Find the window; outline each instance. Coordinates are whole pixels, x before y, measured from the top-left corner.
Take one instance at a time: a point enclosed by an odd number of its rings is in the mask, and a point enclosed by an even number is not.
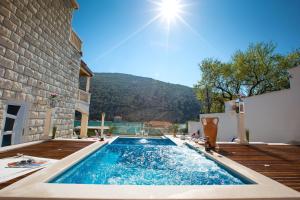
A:
[[[12,134],[7,134],[9,135],[3,135],[2,142],[2,147],[11,145],[12,141]]]
[[[14,126],[15,121],[16,120],[8,117],[6,117],[4,128],[4,132],[8,131],[12,131]]]
[[[20,106],[12,105],[8,105],[7,110],[7,114],[15,115],[16,116],[17,115],[20,108]]]
[[[18,144],[22,142],[22,137],[24,122],[25,113],[26,109],[25,110],[26,105],[24,104],[9,103],[6,107],[6,111],[4,114],[4,120],[3,131],[1,135],[0,136],[0,146],[4,147],[5,146],[13,145],[14,144]]]

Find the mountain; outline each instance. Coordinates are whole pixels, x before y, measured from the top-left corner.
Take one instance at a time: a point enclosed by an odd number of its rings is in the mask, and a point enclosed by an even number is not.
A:
[[[149,78],[142,77],[118,73],[95,73],[95,74],[91,82],[91,89],[90,120],[100,120],[100,113],[105,111],[107,120],[112,120],[114,116],[120,116],[127,121],[142,121],[157,120],[183,123],[185,121],[197,118],[200,110],[200,105],[196,98],[192,88],[180,85],[167,83]]]

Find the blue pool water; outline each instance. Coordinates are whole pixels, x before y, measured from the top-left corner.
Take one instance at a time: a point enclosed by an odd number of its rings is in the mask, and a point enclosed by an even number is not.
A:
[[[184,145],[179,147],[169,139],[152,139],[130,138],[118,138],[113,143],[105,145],[51,181],[49,183],[76,184],[100,184],[123,185],[237,185],[250,184],[249,181],[231,172],[207,157]]]

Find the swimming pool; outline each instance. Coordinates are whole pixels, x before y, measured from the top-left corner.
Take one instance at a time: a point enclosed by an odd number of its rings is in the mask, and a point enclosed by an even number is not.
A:
[[[169,139],[118,138],[112,142],[98,149],[85,158],[50,181],[50,183],[69,184],[91,184],[114,185],[239,185],[252,184],[253,182],[241,176],[202,154],[190,148],[186,145],[178,146]]]
[[[140,199],[151,200],[155,199],[164,200],[188,200],[211,199],[209,200],[230,199],[234,200],[241,199],[300,199],[300,193],[293,190],[261,174],[227,158],[215,152],[208,153],[204,151],[204,147],[191,141],[183,141],[178,138],[174,138],[171,136],[163,136],[171,140],[130,140],[113,137],[101,142],[97,141],[82,149],[68,156],[52,165],[33,174],[1,190],[0,191],[0,200],[14,199],[19,200],[31,199],[42,200],[46,199],[57,200],[67,199],[70,200],[83,200],[106,199],[114,200],[127,199]],[[162,165],[153,165],[156,160],[150,156],[146,159],[139,159],[133,155],[129,157],[136,162],[134,166],[130,158],[128,165],[118,161],[127,160],[121,157],[117,162],[107,157],[96,157],[107,152],[107,156],[112,152],[108,149],[112,147],[116,148],[115,153],[125,151],[117,149],[117,145],[125,147],[134,151],[144,147],[144,151],[141,155],[157,155],[164,156],[157,161],[171,161],[167,164],[158,162]],[[110,168],[116,170],[113,165],[121,166],[124,171],[119,174],[129,176],[117,178],[116,173],[110,173]],[[163,181],[157,180],[158,176],[154,177],[155,173],[148,173],[154,171],[156,166],[158,172],[160,167],[165,166],[165,169],[160,169],[163,177],[169,177]],[[197,168],[201,167],[200,163],[205,163],[210,168],[205,170],[208,175],[202,177],[197,175],[202,171]],[[210,182],[214,185],[199,185],[199,179],[206,177],[211,178]],[[95,163],[91,162],[89,167],[87,161],[95,159],[99,163],[107,163],[106,170]],[[77,174],[78,182],[67,183],[67,179],[71,180],[74,178],[73,169],[77,173],[82,173],[81,177]],[[136,179],[131,179],[131,183],[125,182],[131,174],[125,171],[130,170],[130,166],[135,168],[135,170],[131,170],[132,174]],[[161,150],[154,153],[146,150],[150,149],[156,147]],[[194,173],[197,179],[187,173],[188,172]],[[227,181],[219,183],[211,179]],[[139,180],[136,175],[139,171],[141,175]],[[167,172],[172,173],[172,176],[166,176]],[[208,172],[216,171],[218,172],[209,174]],[[253,184],[249,184],[248,180],[252,181]],[[99,175],[102,171],[107,173]],[[179,181],[174,183],[174,179]],[[226,177],[220,176],[221,173]],[[195,159],[186,159],[190,157]],[[235,180],[230,182],[227,180]],[[176,142],[177,146],[172,141]],[[95,184],[92,184],[92,179]]]

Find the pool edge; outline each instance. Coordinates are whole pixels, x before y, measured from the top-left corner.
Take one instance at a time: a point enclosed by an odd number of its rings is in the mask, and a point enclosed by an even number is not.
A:
[[[267,199],[271,198],[292,199],[300,199],[300,193],[254,171],[229,159],[214,152],[210,155],[215,159],[231,169],[235,170],[249,178],[258,184],[252,185],[241,185],[235,186],[231,185],[225,186],[212,185],[208,186],[131,186],[125,185],[121,186],[113,185],[93,185],[71,184],[61,184],[45,183],[50,179],[72,166],[109,141],[105,142],[96,142],[65,158],[53,165],[25,178],[18,182],[7,187],[0,191],[0,199],[28,199],[32,198],[37,199],[121,199],[243,199],[247,198],[256,199]],[[183,142],[176,139],[171,139],[174,143]],[[201,145],[196,148],[202,149]]]

